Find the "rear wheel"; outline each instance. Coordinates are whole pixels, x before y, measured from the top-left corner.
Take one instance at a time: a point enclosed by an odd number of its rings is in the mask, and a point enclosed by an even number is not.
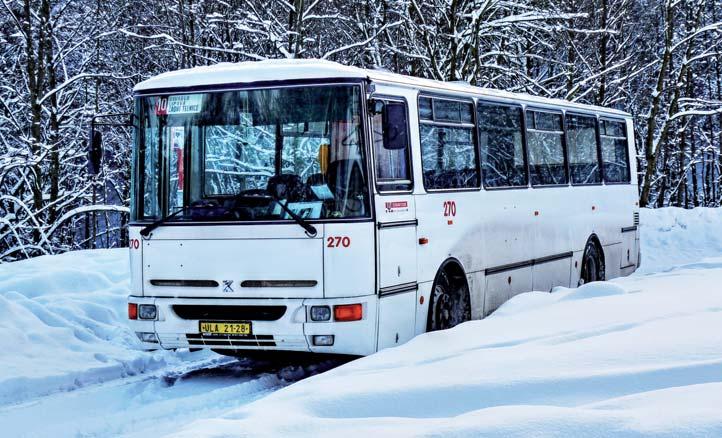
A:
[[[586,246],[582,260],[582,266],[579,283],[581,285],[595,281],[605,281],[605,269],[603,255],[597,245],[593,241],[589,241]]]
[[[446,271],[441,271],[438,275],[431,292],[431,297],[429,305],[429,314],[427,322],[427,331],[432,331],[448,329],[471,319],[471,310],[468,286],[467,286],[463,275],[452,275]]]

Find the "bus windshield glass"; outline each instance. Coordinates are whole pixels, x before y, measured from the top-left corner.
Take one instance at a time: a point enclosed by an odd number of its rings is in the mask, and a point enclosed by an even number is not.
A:
[[[288,211],[305,220],[357,218],[369,217],[370,212],[367,173],[361,122],[361,91],[359,85],[329,85],[245,90],[139,97],[136,103],[139,126],[135,155],[136,171],[132,217],[139,220],[158,220],[173,215],[172,221],[261,221],[292,220]]]

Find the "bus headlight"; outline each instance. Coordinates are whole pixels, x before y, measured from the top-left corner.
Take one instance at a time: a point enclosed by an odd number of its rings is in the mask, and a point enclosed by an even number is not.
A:
[[[332,346],[334,343],[334,335],[314,335],[312,338],[313,345],[316,346]]]
[[[155,333],[147,332],[136,332],[136,334],[141,341],[143,342],[156,343],[158,342]]]
[[[142,304],[138,306],[138,315],[140,319],[149,320],[155,320],[157,315],[157,310],[155,305],[149,304]]]
[[[329,306],[312,306],[310,309],[310,317],[312,321],[329,321],[331,316],[331,311]]]

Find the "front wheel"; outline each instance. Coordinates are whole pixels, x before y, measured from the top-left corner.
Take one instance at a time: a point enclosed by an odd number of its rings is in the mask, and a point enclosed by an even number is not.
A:
[[[591,241],[589,241],[586,246],[582,260],[582,266],[579,283],[580,286],[587,283],[595,281],[605,281],[605,269],[603,256],[597,246]]]
[[[462,276],[459,278],[452,278],[447,272],[443,271],[438,275],[432,290],[429,306],[429,315],[427,325],[427,331],[432,331],[448,329],[471,319],[471,314],[469,292],[467,285]]]

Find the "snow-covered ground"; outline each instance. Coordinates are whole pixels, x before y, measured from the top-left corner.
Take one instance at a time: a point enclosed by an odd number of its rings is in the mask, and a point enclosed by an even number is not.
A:
[[[643,268],[632,277],[548,293],[527,293],[514,298],[487,319],[468,323],[451,330],[423,335],[404,345],[348,364],[289,386],[290,382],[338,364],[330,361],[292,366],[283,364],[236,361],[204,352],[141,352],[134,334],[125,325],[128,268],[126,250],[95,250],[45,257],[0,266],[0,435],[8,436],[211,435],[389,435],[608,436],[613,435],[722,436],[722,256],[722,209],[642,211]]]
[[[182,436],[270,435],[279,436],[666,436],[722,436],[722,214],[722,210],[667,210],[642,213],[644,274],[574,289],[557,288],[552,294],[537,292],[517,296],[485,320],[466,323],[453,329],[420,336],[405,345],[369,356],[293,385],[218,418],[200,420],[177,435]]]
[[[140,351],[138,339],[126,324],[129,271],[127,249],[74,252],[0,265],[0,436],[107,436],[128,435],[145,436],[149,433],[168,433],[196,418],[219,415],[306,376],[329,368],[340,362],[322,359],[288,366],[282,362],[237,361],[208,352]]]

